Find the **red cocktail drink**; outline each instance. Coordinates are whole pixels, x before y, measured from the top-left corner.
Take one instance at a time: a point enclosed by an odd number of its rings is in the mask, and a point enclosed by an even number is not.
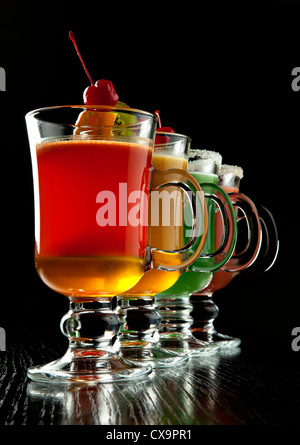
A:
[[[128,220],[128,210],[132,209],[147,218],[148,203],[142,200],[129,204],[130,197],[138,192],[147,197],[149,193],[151,158],[151,151],[150,147],[133,143],[98,140],[75,140],[43,142],[37,146],[37,171],[39,186],[39,227],[36,238],[36,266],[39,274],[45,283],[54,290],[65,295],[80,296],[113,296],[127,289],[135,284],[144,273],[144,260],[147,241],[147,226],[140,224],[134,227]],[[143,205],[144,209],[136,208]]]

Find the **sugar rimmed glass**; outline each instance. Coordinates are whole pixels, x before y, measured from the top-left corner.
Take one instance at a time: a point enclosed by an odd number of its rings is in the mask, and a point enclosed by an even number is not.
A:
[[[230,199],[226,193],[217,185],[222,156],[218,153],[207,150],[199,150],[191,149],[187,168],[191,175],[197,180],[205,194],[208,209],[209,223],[208,234],[204,248],[199,256],[180,276],[174,285],[168,289],[155,295],[155,306],[161,317],[160,332],[160,341],[164,348],[177,352],[181,351],[191,355],[208,355],[215,354],[219,349],[217,345],[196,339],[190,330],[193,320],[191,316],[192,308],[190,297],[196,291],[204,288],[210,283],[214,271],[224,266],[231,257],[234,249],[237,235],[237,228],[235,212]],[[221,244],[215,246],[215,218],[216,208],[222,216]],[[191,223],[191,216],[187,208],[185,214],[185,225],[184,232],[187,237]]]
[[[239,234],[244,239],[238,243],[239,247],[232,256],[232,260],[227,265],[225,270],[216,271],[209,285],[204,289],[194,293],[191,297],[191,301],[193,305],[193,324],[191,328],[192,333],[197,339],[217,345],[222,349],[230,349],[238,347],[241,342],[240,338],[227,335],[217,332],[214,325],[214,322],[219,313],[219,309],[213,301],[213,296],[215,292],[224,288],[238,275],[245,272],[253,274],[263,273],[270,269],[274,263],[278,254],[279,245],[277,229],[275,221],[270,211],[262,206],[256,207],[252,200],[245,195],[239,193],[240,182],[243,177],[243,172],[242,168],[238,166],[225,164],[221,166],[218,183],[229,195],[236,209],[238,225],[245,222],[245,215],[240,211],[239,204],[241,200],[248,205],[248,215],[251,211],[252,218],[247,221],[247,236]],[[216,218],[217,224],[220,223],[217,216]]]

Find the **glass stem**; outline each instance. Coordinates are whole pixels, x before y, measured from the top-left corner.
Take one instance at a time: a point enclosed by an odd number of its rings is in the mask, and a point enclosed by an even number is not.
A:
[[[102,350],[108,353],[113,353],[117,352],[119,348],[118,337],[117,337],[120,325],[119,319],[113,309],[113,303],[111,298],[104,298],[95,300],[79,299],[71,299],[68,313],[61,319],[61,330],[65,336],[69,339],[69,349],[73,351],[76,350]]]
[[[159,340],[158,328],[160,321],[160,316],[153,306],[153,297],[145,298],[130,298],[118,297],[118,313],[121,325],[120,330],[119,339],[121,347],[140,346],[145,346],[150,347]]]
[[[155,306],[161,318],[160,329],[161,338],[176,336],[180,336],[181,340],[188,338],[192,335],[190,329],[193,322],[191,315],[193,308],[192,304],[190,302],[190,294],[179,296],[165,296],[155,295]]]
[[[201,293],[202,294],[193,294],[191,297],[191,302],[193,306],[193,310],[192,314],[193,322],[191,329],[193,334],[197,339],[205,341],[212,341],[212,335],[216,332],[214,326],[214,321],[218,314],[219,310],[215,303],[213,302],[212,298],[213,294],[209,293],[205,294]]]

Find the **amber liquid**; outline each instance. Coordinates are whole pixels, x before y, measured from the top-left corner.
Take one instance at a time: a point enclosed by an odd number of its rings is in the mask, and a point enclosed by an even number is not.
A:
[[[163,189],[172,195],[173,199],[170,200],[170,224],[167,226],[163,226],[162,201],[159,208],[156,207],[153,209],[159,213],[155,216],[151,210],[151,194],[149,204],[148,233],[149,246],[165,250],[172,250],[181,248],[183,245],[183,218],[180,225],[177,225],[181,215],[183,216],[183,192],[176,187],[169,186]],[[155,270],[151,269],[145,273],[135,286],[121,296],[124,298],[128,297],[143,298],[147,296],[151,297],[169,288],[176,282],[180,275],[181,271],[173,271]],[[155,169],[163,171],[174,168],[185,170],[187,169],[187,160],[176,156],[159,155],[154,152],[152,156],[152,164]],[[151,223],[153,217],[157,217],[159,222],[159,226],[153,226]],[[173,254],[174,258],[174,264],[178,264],[178,254]]]
[[[148,226],[148,242],[150,246],[168,251],[178,249],[183,246],[183,192],[177,187],[170,186],[161,189],[161,191],[166,192],[166,202],[163,198],[159,201],[160,207],[155,206],[154,208],[151,206],[152,198],[150,194],[150,200]],[[171,156],[156,155],[154,151],[152,158],[152,164],[155,169],[162,171],[173,169],[187,170],[187,160],[179,157]],[[157,226],[152,224],[153,220],[159,221]],[[165,217],[170,208],[169,219]],[[157,219],[153,213],[153,209],[157,214]]]
[[[93,297],[101,295],[104,296],[114,296],[131,286],[139,280],[144,270],[144,263],[142,259],[130,257],[114,256],[76,256],[71,257],[36,257],[36,266],[39,274],[42,279],[49,287],[58,292],[68,296],[84,297],[89,296]]]
[[[43,281],[52,289],[68,296],[93,297],[111,297],[130,288],[137,282],[144,272],[144,261],[147,243],[147,226],[125,224],[119,225],[120,214],[123,219],[132,205],[125,201],[132,191],[143,191],[148,197],[151,165],[151,148],[145,145],[113,141],[81,140],[64,140],[66,141],[44,142],[37,146],[35,180],[38,184],[39,197],[35,197],[36,213],[36,268]],[[97,203],[96,197],[100,191],[110,191],[116,196],[115,208],[116,225],[99,226],[96,216],[101,204]],[[118,201],[120,183],[127,183],[127,197]],[[139,210],[147,213],[148,206]]]

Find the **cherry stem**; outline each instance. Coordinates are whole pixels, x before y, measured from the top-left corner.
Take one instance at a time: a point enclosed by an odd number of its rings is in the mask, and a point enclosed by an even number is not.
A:
[[[154,113],[158,118],[158,123],[159,129],[162,125],[161,124],[160,114],[160,111],[158,110],[157,109]]]
[[[94,85],[94,83],[87,69],[79,51],[77,45],[75,41],[75,39],[74,35],[72,31],[69,31],[69,37],[71,40],[74,46],[78,56],[86,73],[89,80],[92,86]]]

